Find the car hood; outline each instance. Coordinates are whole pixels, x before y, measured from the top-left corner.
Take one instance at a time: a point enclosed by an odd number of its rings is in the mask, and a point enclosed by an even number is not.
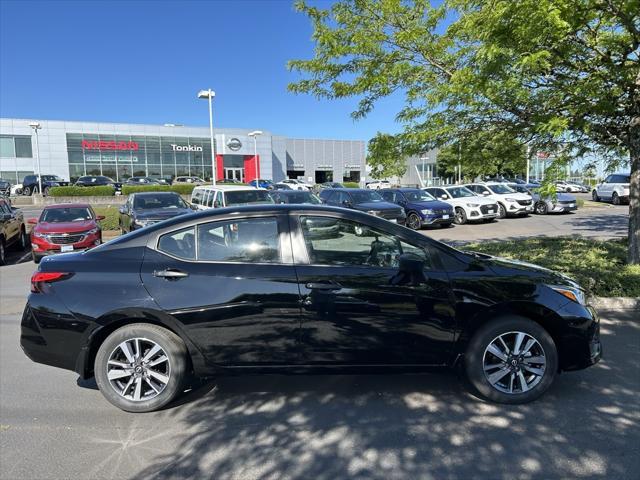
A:
[[[362,203],[354,204],[354,208],[358,210],[366,211],[373,210],[377,211],[394,210],[401,209],[401,207],[395,204],[387,202],[366,202]]]
[[[519,200],[531,200],[531,196],[530,195],[518,192],[513,192],[515,193],[494,194],[497,197],[507,198],[505,197],[513,198]]]
[[[86,220],[88,221],[65,222],[40,222],[34,226],[33,232],[44,233],[48,234],[53,233],[73,233],[86,231],[97,227],[95,220]]]
[[[135,218],[142,220],[162,220],[172,218],[181,215],[194,212],[190,209],[184,208],[160,208],[158,209],[154,209],[134,210],[133,215],[134,213]]]
[[[545,283],[551,285],[559,285],[582,289],[573,279],[561,273],[531,263],[500,257],[493,256],[477,252],[466,252],[474,256],[490,268],[496,275],[507,276],[516,276],[525,274],[529,277],[536,277],[540,283]]]
[[[425,209],[435,209],[452,210],[451,205],[445,202],[438,200],[429,200],[427,201],[422,201],[410,202],[407,204],[407,208],[418,209],[418,210]]]

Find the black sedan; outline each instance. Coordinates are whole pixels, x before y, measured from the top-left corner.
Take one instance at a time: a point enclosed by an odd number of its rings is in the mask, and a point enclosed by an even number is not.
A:
[[[229,372],[269,372],[334,371],[338,368],[365,368],[367,372],[402,371],[462,365],[476,392],[493,401],[514,404],[532,401],[548,389],[558,372],[586,368],[600,360],[599,320],[585,301],[584,292],[569,278],[532,265],[456,250],[409,229],[354,210],[306,205],[259,205],[207,210],[142,229],[82,253],[45,258],[31,280],[31,292],[22,319],[21,346],[32,360],[77,372],[83,378],[95,376],[99,389],[112,404],[131,412],[155,411],[172,401],[183,391],[187,376],[209,377]]]
[[[138,193],[130,194],[125,204],[119,209],[119,226],[123,234],[141,228],[178,216],[193,212],[192,209],[176,192],[142,192]]]
[[[109,177],[105,176],[83,176],[78,178],[74,185],[83,187],[94,186],[112,186],[117,192],[121,192],[122,183],[115,181]]]

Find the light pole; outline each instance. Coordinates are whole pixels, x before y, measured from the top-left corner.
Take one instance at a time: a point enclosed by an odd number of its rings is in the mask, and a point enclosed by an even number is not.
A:
[[[29,122],[29,126],[34,130],[36,141],[36,151],[37,167],[39,190],[39,194],[41,195],[43,194],[42,189],[42,184],[41,171],[39,153],[39,145],[38,130],[42,128],[39,122]]]
[[[211,148],[212,156],[212,185],[216,185],[217,172],[216,163],[216,151],[214,137],[213,124],[212,105],[212,101],[215,96],[215,92],[210,89],[206,90],[202,90],[198,92],[198,98],[203,99],[208,99],[209,111],[210,135]]]
[[[263,133],[263,132],[259,130],[256,130],[249,133],[248,136],[252,137],[254,141],[254,160],[256,163],[256,188],[259,188],[260,173],[259,162],[257,154],[257,137]]]
[[[422,183],[423,187],[426,187],[427,186],[425,182],[425,161],[429,161],[429,157],[427,155],[423,155],[420,159],[422,162]]]

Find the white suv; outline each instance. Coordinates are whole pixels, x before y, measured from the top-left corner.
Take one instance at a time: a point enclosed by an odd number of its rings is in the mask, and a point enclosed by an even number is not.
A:
[[[194,188],[191,197],[191,203],[196,206],[198,210],[205,210],[211,208],[219,208],[237,205],[260,204],[274,203],[271,197],[266,189],[246,186],[209,186],[198,186]]]
[[[453,206],[455,213],[455,223],[460,224],[464,224],[468,221],[477,221],[492,222],[498,215],[498,205],[496,201],[476,194],[464,186],[451,186],[447,187],[430,187],[423,189],[439,200],[441,200]]]
[[[619,173],[610,175],[601,183],[597,185],[592,192],[592,197],[594,201],[606,200],[611,202],[616,205],[620,205],[622,202],[627,203],[629,202],[630,189],[630,174],[626,173]]]
[[[391,188],[391,185],[389,181],[385,180],[376,180],[378,181],[373,181],[366,184],[366,188],[375,190]]]
[[[517,192],[504,183],[491,182],[485,183],[476,183],[465,186],[478,195],[482,195],[490,199],[497,201],[498,207],[499,218],[504,218],[509,215],[513,216],[522,215],[527,215],[533,211],[533,205],[532,196]]]
[[[309,191],[311,190],[311,186],[299,180],[295,179],[287,179],[282,181],[278,183],[286,184],[294,190]]]

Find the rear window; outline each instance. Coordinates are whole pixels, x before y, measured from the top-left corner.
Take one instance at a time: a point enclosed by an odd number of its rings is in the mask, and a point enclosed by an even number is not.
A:
[[[233,191],[225,192],[225,206],[249,204],[269,204],[274,202],[266,190],[248,190],[246,191]]]

